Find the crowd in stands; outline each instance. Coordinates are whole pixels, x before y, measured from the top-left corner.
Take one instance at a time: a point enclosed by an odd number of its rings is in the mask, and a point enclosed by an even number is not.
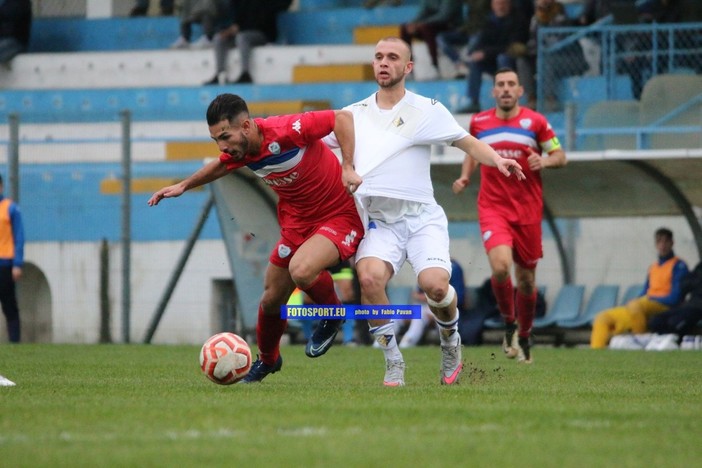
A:
[[[432,69],[430,73],[422,73],[423,79],[456,78],[466,77],[466,94],[456,113],[471,113],[481,109],[480,94],[483,80],[499,68],[506,67],[517,69],[524,84],[527,107],[536,107],[537,77],[536,62],[538,29],[552,26],[588,26],[601,21],[626,3],[636,10],[635,23],[669,23],[700,20],[693,0],[619,0],[615,2],[599,0],[421,0],[410,2],[399,0],[367,0],[360,3],[367,8],[408,4],[416,8],[416,16],[410,21],[400,24],[400,36],[408,42],[422,41],[428,50]],[[292,0],[274,0],[263,2],[243,0],[134,0],[129,16],[144,16],[150,14],[150,4],[158,3],[158,15],[179,15],[180,31],[174,31],[173,48],[214,48],[216,74],[202,84],[250,83],[254,81],[249,68],[254,47],[278,41],[277,25],[279,14],[291,8]],[[617,70],[630,76],[632,97],[639,100],[644,84],[652,74],[664,73],[668,64],[662,60],[652,65],[650,57],[643,53],[651,44],[650,34],[632,34],[630,38],[617,46],[630,53],[618,59]],[[562,50],[541,71],[545,76],[539,77],[540,89],[546,90],[547,110],[558,110],[557,85],[562,78],[580,75],[593,67],[584,60],[582,47],[588,40],[583,39]],[[29,39],[29,23],[24,20],[10,22],[11,34],[6,26],[1,32],[5,38],[0,49],[2,63],[8,63],[15,54],[26,51]],[[238,50],[242,70],[240,76],[228,80],[226,66],[228,51],[233,48]],[[5,0],[0,11],[0,17],[13,17],[16,13],[4,12],[22,5],[31,10],[31,0]],[[674,66],[699,70],[700,65],[693,63],[699,56],[680,58]],[[442,73],[439,66],[443,55],[453,64],[453,73]],[[202,37],[192,38],[194,24],[198,24],[203,32]],[[583,5],[580,10],[564,8],[573,3]],[[551,42],[559,41],[564,37],[552,37]],[[597,45],[591,43],[587,46],[596,49]]]
[[[277,38],[277,18],[278,14],[288,9],[293,1],[289,0],[270,0],[263,3],[253,0],[231,0],[229,7],[227,19],[224,27],[214,36],[214,47],[216,68],[214,77],[204,84],[219,84],[227,82],[226,75],[226,67],[228,50],[235,47],[240,55],[241,75],[232,83],[252,83],[253,79],[250,73],[252,51],[256,47],[275,42]]]

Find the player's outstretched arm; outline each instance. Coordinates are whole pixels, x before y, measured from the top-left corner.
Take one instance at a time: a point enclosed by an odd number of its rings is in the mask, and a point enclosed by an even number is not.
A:
[[[497,168],[501,173],[507,177],[514,173],[519,180],[524,180],[525,176],[520,165],[514,160],[503,158],[498,154],[487,144],[477,139],[471,135],[468,135],[463,138],[453,143],[453,145],[459,148],[474,158],[479,162]]]
[[[180,182],[163,188],[154,193],[147,202],[149,206],[156,206],[163,198],[172,198],[180,196],[186,191],[208,183],[222,177],[230,172],[221,161],[217,159],[212,161],[197,171],[187,178]]]

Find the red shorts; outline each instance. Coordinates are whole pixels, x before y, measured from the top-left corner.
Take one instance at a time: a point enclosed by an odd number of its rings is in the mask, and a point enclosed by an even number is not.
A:
[[[506,245],[512,248],[514,262],[524,268],[531,269],[535,269],[539,259],[543,257],[541,223],[528,224],[524,225],[510,223],[500,216],[481,216],[479,221],[482,238],[486,252],[499,245]]]
[[[281,232],[281,237],[270,254],[269,260],[272,264],[282,268],[288,268],[290,260],[301,245],[315,234],[320,234],[332,241],[337,248],[341,261],[346,260],[355,254],[364,232],[363,224],[356,212],[348,214],[343,214],[315,225],[314,224],[303,227],[282,227]]]

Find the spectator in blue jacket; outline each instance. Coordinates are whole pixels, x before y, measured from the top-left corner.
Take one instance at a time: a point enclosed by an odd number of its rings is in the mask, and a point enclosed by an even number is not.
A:
[[[678,305],[684,297],[682,293],[682,282],[689,272],[688,267],[684,260],[676,256],[673,250],[673,232],[666,228],[659,228],[654,234],[655,244],[658,255],[657,260],[649,267],[645,283],[640,296],[629,301],[626,305],[607,309],[597,314],[593,322],[590,345],[594,349],[601,349],[607,347],[612,336],[626,333],[637,334],[644,333],[647,329],[647,322],[657,315]]]
[[[468,65],[469,69],[467,94],[470,102],[468,106],[459,109],[457,113],[474,113],[480,111],[480,94],[483,73],[488,73],[492,75],[499,69],[504,68],[516,69],[515,57],[509,53],[510,46],[514,44],[525,44],[528,39],[528,17],[525,16],[520,4],[517,4],[520,8],[514,8],[512,0],[491,0],[491,11],[485,19],[484,25],[474,47],[470,52],[468,59]]]

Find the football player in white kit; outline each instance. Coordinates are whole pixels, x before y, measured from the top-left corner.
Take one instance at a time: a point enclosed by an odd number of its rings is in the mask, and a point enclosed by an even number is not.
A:
[[[410,263],[439,326],[441,345],[441,384],[457,384],[462,367],[460,336],[457,332],[458,316],[455,291],[449,284],[451,265],[447,217],[434,198],[430,174],[431,145],[454,145],[484,164],[497,167],[506,177],[524,178],[520,165],[513,161],[502,158],[488,145],[477,140],[458,124],[452,114],[439,102],[405,90],[405,78],[413,69],[409,45],[397,37],[388,37],[377,42],[373,64],[375,78],[380,90],[369,97],[345,108],[354,114],[356,147],[353,155],[342,159],[342,180],[348,191],[354,195],[366,229],[355,258],[361,289],[361,303],[366,304],[389,304],[385,286],[406,260]],[[404,386],[404,361],[396,340],[391,319],[369,320],[370,331],[384,352],[386,364],[384,386]],[[325,141],[333,147],[335,142],[333,133]]]

